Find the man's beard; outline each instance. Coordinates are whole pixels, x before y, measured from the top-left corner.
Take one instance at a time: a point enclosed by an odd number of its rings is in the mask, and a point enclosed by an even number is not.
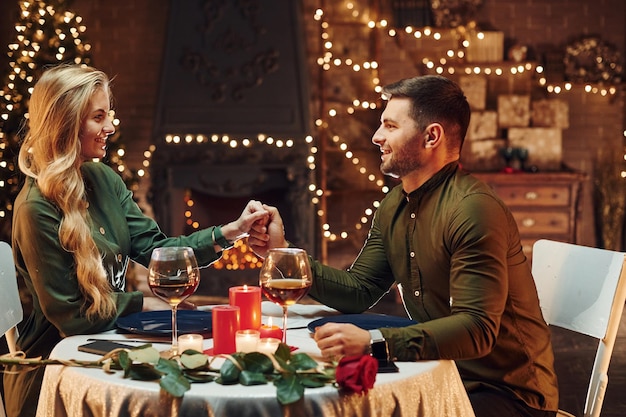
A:
[[[388,160],[381,162],[380,169],[383,174],[396,178],[401,178],[423,166],[421,155],[421,150],[418,146],[404,145],[401,149],[392,152],[391,156]]]

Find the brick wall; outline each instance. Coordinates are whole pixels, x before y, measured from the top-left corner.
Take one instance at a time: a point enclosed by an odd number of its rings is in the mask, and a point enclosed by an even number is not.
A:
[[[73,9],[83,17],[87,29],[86,36],[93,46],[93,64],[115,77],[114,90],[117,112],[122,122],[121,131],[128,149],[127,162],[137,169],[143,159],[142,153],[150,145],[169,2],[166,0],[74,0]],[[604,39],[617,45],[623,54],[626,47],[626,3],[622,0],[484,0],[478,20],[505,33],[507,44],[518,42],[529,45],[537,54],[551,50],[558,50],[573,37],[584,34],[601,34]],[[625,115],[623,94],[613,101],[603,97],[574,92],[563,95],[570,102],[571,126],[564,134],[564,154],[566,162],[575,168],[591,172],[593,165],[592,155],[599,146],[620,147]],[[384,82],[415,74],[416,70],[410,54],[384,36],[363,39],[363,42],[379,42],[362,49],[367,52],[378,51],[381,77]],[[0,46],[3,56],[7,43],[14,39],[13,22],[18,2],[14,0],[0,0]],[[312,13],[319,5],[317,0],[303,0],[308,44],[317,51],[319,27],[312,19]],[[593,211],[588,188],[583,203],[584,224],[583,243],[594,244]],[[308,60],[311,64],[312,84],[316,83],[318,67],[315,63],[317,53]],[[149,181],[143,181],[141,190],[137,193],[141,200],[149,186]],[[4,56],[0,60],[0,74],[4,75],[7,68]],[[356,1],[357,5],[362,11],[369,2]],[[369,134],[360,125],[359,139]],[[346,164],[347,176],[354,168]],[[313,102],[314,118],[319,116]],[[360,82],[357,88],[364,88]]]

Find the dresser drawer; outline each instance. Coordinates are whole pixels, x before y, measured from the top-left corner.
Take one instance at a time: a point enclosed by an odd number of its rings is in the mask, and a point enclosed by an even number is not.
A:
[[[490,184],[507,206],[541,206],[546,207],[569,206],[571,203],[571,188],[566,185],[514,185],[510,184],[504,185],[494,184]]]
[[[568,212],[554,211],[541,211],[519,210],[513,210],[512,213],[516,221],[521,236],[535,235],[566,234],[570,233],[571,219]]]

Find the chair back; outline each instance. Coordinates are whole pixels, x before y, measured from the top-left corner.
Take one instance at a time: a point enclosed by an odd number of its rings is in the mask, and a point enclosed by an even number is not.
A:
[[[593,368],[585,404],[584,417],[599,417],[608,379],[607,373],[626,297],[626,282],[625,253],[547,240],[538,240],[533,247],[532,271],[536,284],[542,312],[546,323],[600,339]]]
[[[15,268],[12,251],[10,245],[5,242],[0,242],[0,306],[2,306],[0,312],[0,333],[5,335],[10,352],[15,353],[16,349],[15,345],[17,332],[15,326],[23,320],[23,311],[20,299]]]
[[[9,244],[5,242],[0,242],[0,307],[0,335],[4,333],[10,353],[16,353],[17,324],[21,322],[23,317],[23,312],[18,289],[16,272],[11,248]],[[0,392],[0,417],[6,417],[2,396]]]

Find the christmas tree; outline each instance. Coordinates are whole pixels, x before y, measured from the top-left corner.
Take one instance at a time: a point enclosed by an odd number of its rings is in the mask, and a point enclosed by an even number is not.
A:
[[[14,42],[8,45],[9,67],[4,80],[0,101],[0,240],[10,241],[12,205],[23,180],[16,163],[24,126],[28,117],[28,105],[30,94],[34,85],[43,71],[48,67],[64,63],[91,64],[90,44],[83,39],[86,28],[81,17],[70,10],[71,0],[44,0],[39,1],[18,1],[20,12],[15,26],[16,34]],[[110,139],[106,157],[103,161],[112,166],[124,179],[131,189],[136,188],[139,178],[136,173],[126,168],[123,162],[124,147],[120,140],[119,120],[115,119],[117,132]]]

